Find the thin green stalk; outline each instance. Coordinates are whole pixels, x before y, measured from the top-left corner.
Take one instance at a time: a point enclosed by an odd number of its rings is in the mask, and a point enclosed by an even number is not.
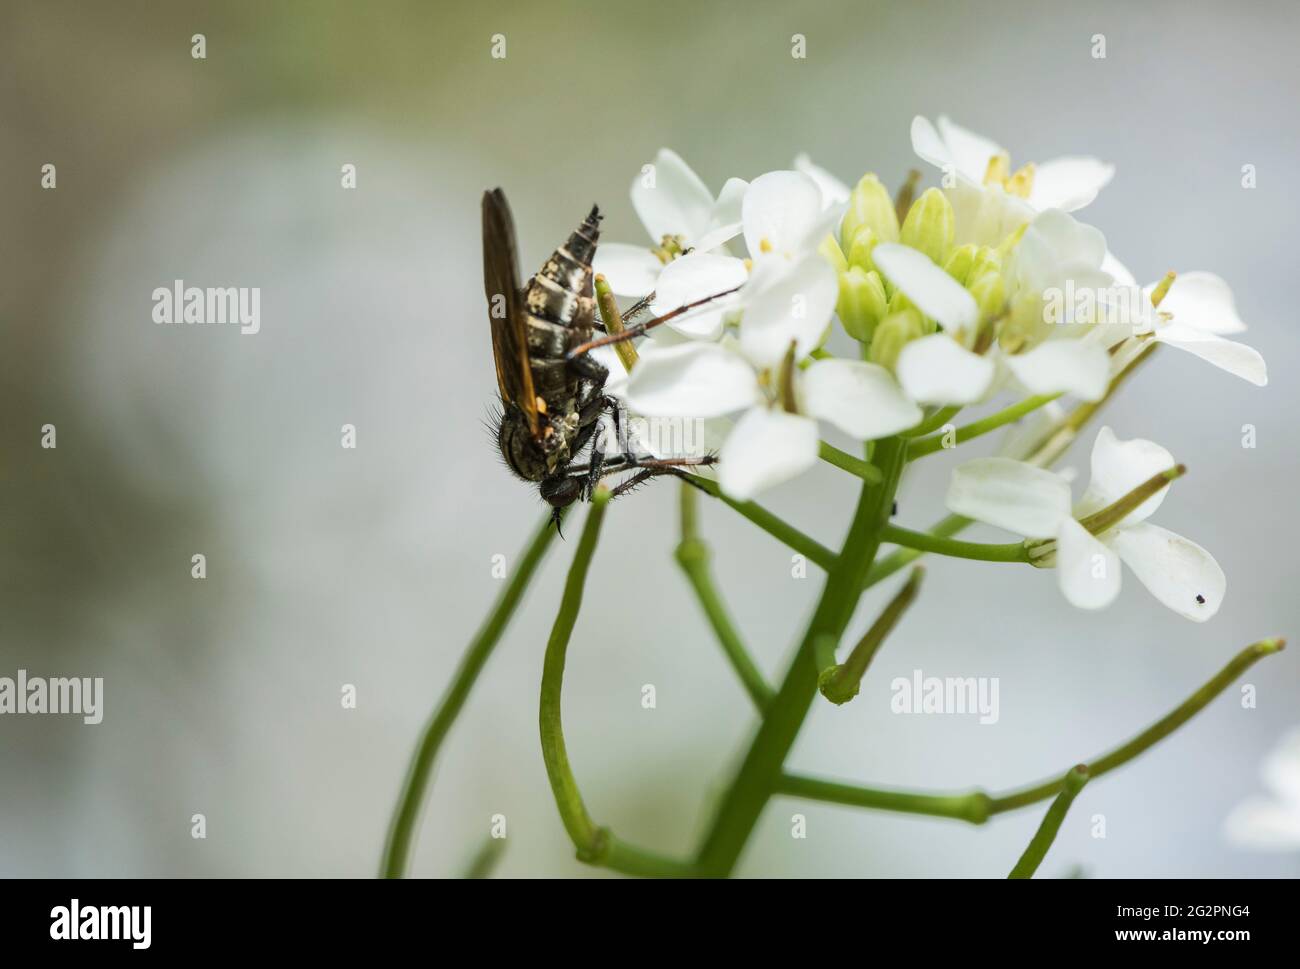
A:
[[[985,822],[989,816],[988,795],[980,791],[956,794],[930,793],[868,787],[800,775],[785,773],[779,779],[776,789],[778,794],[850,806],[963,820],[977,825]]]
[[[1261,658],[1282,651],[1286,640],[1274,638],[1259,641],[1243,649],[1220,671],[1178,707],[1128,742],[1101,756],[1088,761],[1091,777],[1096,778],[1127,763],[1166,737],[1193,717]],[[1003,813],[1054,796],[1060,789],[1060,780],[1056,779],[997,796],[992,799],[991,814]]]
[[[584,585],[597,542],[602,521],[610,496],[608,491],[602,488],[595,493],[565,585],[560,606],[545,652],[539,706],[539,725],[543,759],[561,819],[581,861],[633,875],[679,876],[696,874],[691,865],[669,859],[622,842],[608,828],[597,826],[588,813],[571,769],[563,736],[561,709],[563,677],[568,645],[581,605]]]
[[[544,518],[523,551],[513,575],[467,649],[451,683],[427,724],[414,753],[390,823],[381,869],[382,877],[399,878],[405,874],[411,849],[436,755],[523,595],[555,532],[549,513]]]
[[[959,404],[940,408],[914,427],[904,432],[900,436],[914,440],[932,432],[948,423],[962,408]]]
[[[925,554],[921,549],[901,547],[873,563],[864,582],[864,589],[869,588],[888,577]],[[947,538],[958,533],[972,523],[971,519],[953,514],[935,523],[929,530],[929,535],[938,538]]]
[[[1119,523],[1153,496],[1186,473],[1186,466],[1179,464],[1172,468],[1154,475],[1134,488],[1119,499],[1095,513],[1080,520],[1080,524],[1092,534],[1099,534]]]
[[[818,669],[816,659],[819,641],[826,637],[838,642],[856,607],[864,580],[880,543],[881,530],[886,525],[905,459],[905,442],[897,437],[876,442],[873,458],[884,476],[880,484],[864,484],[852,524],[842,550],[826,580],[817,608],[786,676],[769,707],[736,776],[725,793],[697,857],[697,865],[706,875],[727,876],[734,868],[780,776],[782,766],[816,696]]]
[[[1089,768],[1081,763],[1070,770],[1060,782],[1060,790],[1027,848],[1009,874],[1009,879],[1027,879],[1033,876],[1054,841],[1072,802],[1089,780]]]
[[[1023,542],[995,544],[968,542],[939,536],[933,533],[918,532],[890,525],[883,528],[882,541],[921,551],[961,558],[993,562],[1026,563],[1030,561],[1027,548]]]
[[[469,864],[463,878],[473,880],[489,878],[491,874],[496,867],[504,853],[507,841],[503,838],[487,837],[484,842]]]
[[[772,699],[774,692],[750,656],[739,636],[713,581],[709,565],[710,549],[697,535],[696,491],[692,485],[682,481],[680,488],[681,541],[676,550],[675,556],[692,587],[725,654],[757,708],[762,711]]]
[[[954,447],[1011,423],[1059,398],[1060,394],[1032,396],[993,414],[956,429],[952,437]],[[944,440],[947,435],[941,433],[913,439],[909,445],[908,460],[913,461],[945,448]]]
[[[692,482],[710,496],[718,498],[762,529],[826,571],[830,571],[836,562],[836,554],[767,510],[751,501],[738,501],[723,494],[716,481],[684,472],[681,476]]]
[[[823,667],[819,676],[819,691],[830,701],[838,705],[849,701],[858,694],[861,682],[874,656],[918,594],[924,569],[918,566],[913,568],[907,582],[898,591],[842,664]]]
[[[785,773],[779,780],[778,793],[841,804],[923,815],[946,817],[982,824],[994,815],[1020,809],[1056,796],[1063,788],[1060,775],[1048,781],[997,795],[978,790],[963,793],[915,792],[874,788]],[[1265,639],[1246,647],[1220,671],[1174,710],[1124,744],[1088,762],[1090,778],[1096,778],[1127,763],[1154,745],[1193,717],[1261,658],[1281,651],[1286,643],[1283,639]]]
[[[880,470],[872,464],[833,446],[823,440],[819,444],[819,458],[870,483],[879,483],[881,476]]]

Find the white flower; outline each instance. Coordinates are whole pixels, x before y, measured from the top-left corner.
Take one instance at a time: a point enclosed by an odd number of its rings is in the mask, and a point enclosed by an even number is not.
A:
[[[820,435],[817,420],[824,419],[859,441],[885,437],[917,424],[922,412],[901,394],[887,370],[866,362],[833,359],[813,360],[805,369],[797,365],[818,345],[831,319],[838,288],[834,271],[816,252],[795,261],[775,260],[758,263],[746,289],[738,338],[729,337],[718,343],[692,342],[644,353],[628,382],[625,394],[632,409],[646,416],[712,418],[740,415],[719,452],[719,484],[729,496],[744,500],[808,470],[818,459]],[[795,366],[785,364],[793,344]],[[782,391],[783,373],[794,386]]]
[[[1104,335],[1099,333],[1098,319],[1114,278],[1104,269],[1107,250],[1103,233],[1058,209],[1048,209],[1034,218],[1011,253],[1008,277],[1008,298],[1012,317],[1030,349],[1001,355],[1000,360],[1025,390],[1032,394],[1070,393],[1089,401],[1101,400],[1108,388],[1112,370]]]
[[[1105,267],[1116,281],[1111,304],[1123,311],[1120,318],[1106,325],[1110,333],[1107,342],[1114,344],[1130,336],[1154,340],[1190,353],[1257,386],[1267,385],[1267,369],[1263,357],[1253,347],[1224,338],[1223,334],[1245,332],[1246,326],[1237,313],[1231,289],[1223,279],[1209,272],[1193,271],[1178,275],[1156,308],[1151,305],[1151,295],[1159,283],[1154,283],[1139,289],[1133,275],[1108,252]],[[1136,352],[1145,341],[1140,339],[1132,343],[1131,352]],[[1126,361],[1128,354],[1117,354],[1117,366]]]
[[[1264,760],[1261,769],[1262,779],[1271,796],[1251,796],[1233,810],[1225,821],[1225,830],[1229,840],[1244,847],[1265,850],[1300,851],[1300,728],[1293,728]]]
[[[1002,375],[1010,374],[1031,394],[1072,393],[1088,401],[1103,397],[1110,379],[1110,359],[1101,341],[1079,339],[1086,334],[1078,328],[1040,326],[1046,335],[1024,352],[1006,353],[994,347],[979,355],[970,348],[977,334],[980,313],[972,295],[925,255],[902,244],[883,243],[873,249],[872,258],[880,272],[916,306],[943,327],[943,331],[908,343],[900,354],[896,371],[905,392],[920,403],[961,406],[981,401],[1000,385]],[[1072,292],[1108,286],[1111,277],[1099,269],[1107,249],[1101,233],[1058,210],[1048,210],[1034,219],[1013,251],[1007,294],[1014,311],[1035,320],[1043,320],[1044,291],[1070,286]],[[961,214],[954,213],[957,229],[961,229]]]
[[[838,291],[833,272],[816,250],[818,245],[834,228],[842,214],[838,207],[825,208],[820,190],[809,176],[791,170],[762,174],[749,185],[742,202],[740,230],[752,255],[750,263],[732,256],[715,253],[692,252],[667,264],[658,279],[651,311],[659,316],[686,304],[745,285],[743,291],[690,312],[665,324],[678,334],[696,339],[717,340],[722,334],[726,318],[742,308],[779,276],[786,286],[791,303],[781,311],[784,315],[803,309],[805,319],[813,318],[811,309],[798,302],[828,295],[832,309]],[[805,354],[820,342],[827,328],[823,325],[817,334],[817,342],[805,348]],[[760,301],[769,313],[775,300]],[[793,275],[788,271],[796,265],[801,269]],[[806,271],[814,272],[813,276],[799,276]]]
[[[660,246],[666,237],[678,239],[682,248],[708,252],[721,246],[739,234],[741,229],[740,205],[748,183],[738,178],[729,179],[716,199],[695,172],[673,151],[664,147],[658,153],[651,173],[640,174],[634,178],[631,188],[632,204],[655,246]],[[651,248],[619,243],[602,243],[597,250],[594,269],[606,277],[615,295],[640,297],[654,291],[664,264]]]
[[[744,238],[751,257],[756,261],[777,257],[794,260],[816,251],[820,243],[836,229],[843,214],[843,205],[838,203],[825,204],[822,190],[810,175],[795,171],[773,171],[760,176],[753,181],[744,195],[741,208]]]
[[[1121,585],[1121,560],[1160,602],[1186,618],[1203,622],[1218,612],[1226,587],[1225,576],[1211,555],[1195,543],[1146,521],[1162,501],[1167,488],[1162,488],[1114,525],[1094,537],[1077,520],[1103,509],[1175,463],[1168,451],[1153,442],[1139,439],[1119,441],[1108,426],[1100,429],[1091,456],[1092,479],[1081,502],[1072,511],[1070,485],[1064,476],[1004,457],[979,458],[955,469],[946,502],[952,512],[1035,539],[1056,539],[1055,562],[1060,590],[1073,605],[1087,609],[1103,608],[1116,598]]]
[[[954,337],[956,333],[973,334],[979,319],[979,308],[971,294],[921,252],[899,243],[880,243],[872,251],[872,259],[880,273],[915,304],[918,309],[944,327],[942,331],[909,342],[902,348],[895,368],[899,383],[909,398],[923,404],[969,404],[981,399],[988,389],[995,375],[995,365],[989,358],[972,352]]]
[[[1002,158],[1009,167],[1009,156],[1001,146],[986,138],[957,125],[944,116],[938,118],[937,127],[924,117],[918,116],[913,119],[911,130],[913,150],[924,160],[955,175],[959,183],[963,181],[974,187],[985,185],[990,171],[990,161]],[[1090,157],[1063,157],[1033,166],[1031,189],[1025,202],[1034,211],[1057,207],[1069,213],[1089,205],[1114,175],[1114,166]]]

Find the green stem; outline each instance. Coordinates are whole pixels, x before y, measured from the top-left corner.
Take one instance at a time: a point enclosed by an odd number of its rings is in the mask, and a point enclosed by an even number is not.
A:
[[[1061,394],[1050,394],[1030,397],[993,414],[956,429],[952,437],[954,447],[1011,423],[1059,398]],[[944,442],[945,434],[935,434],[927,437],[914,438],[909,445],[908,456],[910,462],[945,448]]]
[[[609,829],[596,825],[588,814],[569,762],[563,735],[561,708],[563,677],[568,645],[581,605],[583,591],[610,493],[601,487],[595,494],[565,585],[560,606],[545,652],[539,706],[539,724],[543,759],[563,825],[575,846],[578,860],[629,874],[670,876],[691,875],[697,873],[691,865],[662,857],[620,841]]]
[[[1220,671],[1178,707],[1128,742],[1101,756],[1088,761],[1091,777],[1096,778],[1127,763],[1170,734],[1200,711],[1257,661],[1285,649],[1285,640],[1278,638],[1262,640],[1243,649]],[[1054,796],[1060,789],[1060,780],[1056,779],[992,798],[992,814],[1010,811]]]
[[[1186,467],[1180,464],[1168,470],[1154,475],[1111,504],[1080,520],[1080,524],[1093,535],[1101,534],[1119,523],[1153,496],[1186,473]]]
[[[504,853],[506,842],[504,838],[487,837],[467,868],[463,877],[471,880],[489,878]]]
[[[704,874],[722,877],[731,873],[777,783],[784,762],[817,693],[818,668],[815,660],[819,642],[824,636],[838,642],[858,603],[864,579],[880,543],[881,530],[886,525],[905,458],[905,442],[897,437],[876,442],[874,458],[884,477],[880,484],[864,484],[852,524],[842,550],[826,580],[817,608],[786,676],[769,707],[738,772],[722,800],[697,857],[697,864]]]
[[[748,653],[731,620],[713,581],[709,567],[710,549],[697,535],[696,518],[696,491],[689,483],[682,482],[680,487],[681,529],[682,539],[676,550],[676,558],[692,587],[719,642],[732,666],[757,708],[762,711],[772,699],[774,692]]]
[[[969,542],[939,536],[933,533],[918,532],[896,526],[888,525],[883,530],[882,541],[921,551],[968,559],[994,562],[1029,563],[1028,550],[1023,542],[992,544]]]
[[[1045,782],[993,796],[979,789],[965,793],[932,793],[879,789],[815,778],[786,774],[780,778],[778,789],[780,793],[834,803],[964,820],[974,824],[983,824],[991,816],[1019,809],[1056,796],[1062,790],[1062,778],[1058,776]],[[1220,671],[1173,711],[1123,745],[1088,762],[1090,778],[1096,778],[1129,762],[1192,718],[1261,658],[1281,651],[1286,643],[1280,639],[1266,639],[1246,647]]]
[[[835,447],[822,440],[819,444],[819,458],[856,476],[869,483],[879,483],[881,479],[881,471],[872,464]]]
[[[825,570],[830,571],[836,563],[836,554],[767,510],[751,501],[738,501],[723,494],[716,481],[684,472],[681,476],[687,479],[711,496],[719,499],[771,535]]]
[[[949,422],[962,408],[959,404],[940,408],[914,427],[902,433],[902,437],[915,440],[940,428]]]
[[[1027,848],[1009,874],[1009,879],[1027,879],[1033,876],[1055,839],[1061,825],[1074,799],[1089,780],[1089,768],[1081,764],[1069,770],[1060,783],[1060,790]]]
[[[786,773],[779,778],[776,793],[849,806],[878,809],[896,812],[950,818],[981,825],[989,817],[989,795],[979,791],[959,794],[928,793],[875,788]]]
[[[819,691],[830,701],[838,705],[849,701],[858,694],[861,682],[875,654],[918,594],[924,568],[916,566],[907,580],[851,652],[845,663],[822,668],[819,677]]]
[[[414,753],[390,825],[381,870],[382,877],[395,878],[403,877],[437,753],[523,595],[555,532],[549,513],[544,518],[525,548],[513,575],[467,649],[451,683],[426,726]]]
[[[924,552],[920,549],[901,547],[873,563],[864,582],[864,589],[873,586],[922,556]],[[956,534],[972,523],[971,519],[954,514],[946,517],[933,525],[929,530],[929,535],[938,538],[947,538]]]

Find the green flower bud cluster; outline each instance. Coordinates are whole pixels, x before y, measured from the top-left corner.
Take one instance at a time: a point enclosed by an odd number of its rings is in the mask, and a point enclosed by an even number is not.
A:
[[[839,241],[828,240],[827,248],[835,251],[826,254],[839,273],[839,293],[837,313],[848,334],[868,347],[876,328],[889,312],[889,287],[874,265],[870,254],[879,242],[899,242],[900,230],[893,200],[876,175],[869,173],[862,178],[851,193],[847,211],[842,222]]]
[[[946,194],[934,187],[924,192],[911,205],[901,226],[890,194],[874,174],[865,174],[852,191],[838,240],[828,237],[821,250],[840,275],[837,313],[847,333],[867,347],[867,358],[892,369],[905,342],[935,332],[937,327],[879,273],[871,257],[875,246],[883,242],[899,242],[924,253],[972,294],[980,308],[983,324],[1001,315],[1007,294],[1003,272],[1006,253],[1001,247],[955,245],[955,215]]]

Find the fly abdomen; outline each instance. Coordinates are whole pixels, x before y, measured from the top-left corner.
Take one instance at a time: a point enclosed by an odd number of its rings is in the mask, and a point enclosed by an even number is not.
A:
[[[541,270],[528,284],[525,299],[526,307],[531,314],[561,325],[589,329],[594,316],[594,303],[591,262],[598,244],[600,215],[595,206],[590,213],[565,244],[554,251]]]

